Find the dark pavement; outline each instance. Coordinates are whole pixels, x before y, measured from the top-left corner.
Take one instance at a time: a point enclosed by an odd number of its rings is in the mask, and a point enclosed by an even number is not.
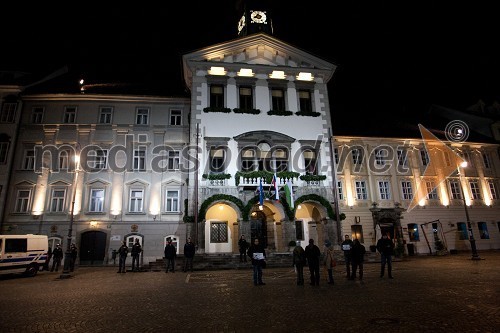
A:
[[[60,280],[59,273],[41,272],[34,278],[5,276],[0,279],[0,332],[165,332],[169,331],[202,332],[476,332],[500,332],[500,251],[479,252],[483,260],[473,261],[468,253],[435,257],[413,257],[394,263],[393,274],[395,279],[379,278],[379,263],[366,263],[364,282],[345,280],[343,264],[335,268],[335,285],[328,285],[324,274],[319,286],[296,286],[293,268],[271,268],[263,270],[265,286],[253,286],[251,270],[196,271],[192,273],[145,272],[117,274],[117,268],[78,268],[71,279]],[[308,271],[306,267],[305,278],[308,283]]]

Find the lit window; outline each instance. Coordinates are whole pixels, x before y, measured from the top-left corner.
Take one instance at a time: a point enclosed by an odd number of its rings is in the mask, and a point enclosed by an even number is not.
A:
[[[228,231],[227,222],[212,222],[210,226],[210,242],[213,243],[226,243],[228,240]]]
[[[143,212],[143,201],[144,191],[142,190],[138,190],[134,189],[130,191],[130,195],[129,212],[137,213],[142,212]]]
[[[16,203],[15,210],[16,213],[27,213],[30,211],[31,195],[31,190],[29,189],[23,189],[17,191]]]
[[[92,212],[103,212],[104,210],[104,189],[91,189],[90,196],[89,211]]]
[[[65,189],[53,189],[52,191],[52,195],[50,211],[53,212],[63,212],[64,210],[66,192]]]
[[[179,191],[177,190],[167,190],[166,193],[166,202],[165,206],[166,208],[166,212],[179,212]]]

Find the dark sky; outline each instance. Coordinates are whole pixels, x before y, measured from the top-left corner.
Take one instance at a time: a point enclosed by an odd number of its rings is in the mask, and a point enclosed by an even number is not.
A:
[[[275,37],[280,39],[337,65],[337,70],[329,85],[331,107],[334,117],[346,125],[362,121],[370,125],[375,119],[410,118],[428,111],[430,104],[437,104],[461,110],[475,103],[481,98],[489,103],[500,95],[500,77],[499,30],[494,8],[479,1],[468,1],[461,5],[458,1],[339,1],[310,0],[300,3],[289,1],[268,1],[271,5]],[[150,80],[165,86],[165,93],[174,95],[183,90],[181,63],[182,54],[213,44],[236,38],[236,24],[241,15],[237,10],[237,1],[201,1],[170,1],[154,4],[139,2],[96,5],[83,3],[66,7],[43,3],[4,6],[0,26],[2,33],[2,50],[0,54],[0,68],[26,68],[32,70],[55,68],[68,64],[83,74],[89,82]]]

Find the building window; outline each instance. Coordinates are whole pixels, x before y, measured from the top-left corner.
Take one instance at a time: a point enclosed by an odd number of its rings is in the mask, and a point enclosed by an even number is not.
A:
[[[380,181],[378,182],[380,198],[382,200],[391,200],[390,185],[389,181]]]
[[[489,233],[488,232],[487,223],[485,222],[478,222],[478,226],[479,234],[481,239],[490,239]]]
[[[111,124],[112,120],[113,107],[100,107],[99,112],[99,124]]]
[[[362,151],[360,148],[354,148],[356,149],[352,149],[351,153],[352,155],[352,160],[354,165],[361,165],[363,156]]]
[[[421,149],[423,150],[420,150],[420,155],[421,161],[423,166],[427,166],[429,163],[429,157],[427,151],[425,149]]]
[[[63,150],[61,151],[60,151],[58,160],[59,160],[58,164],[59,170],[68,170],[69,166],[70,157],[71,151],[69,150]]]
[[[9,146],[9,142],[0,142],[0,163],[4,164],[6,161],[8,153]]]
[[[470,187],[472,198],[475,200],[481,200],[481,196],[478,182],[476,181],[470,181]]]
[[[64,189],[53,189],[52,192],[51,204],[50,209],[51,212],[62,212],[64,211],[65,203],[66,190]]]
[[[240,109],[253,109],[253,91],[252,87],[244,86],[240,86],[239,89],[239,105]]]
[[[179,169],[180,161],[180,152],[178,151],[168,151],[168,155],[167,166],[168,170],[177,170]]]
[[[241,169],[243,172],[254,171],[257,164],[256,161],[256,152],[254,148],[247,148],[242,150],[241,159]]]
[[[398,165],[398,166],[406,168],[408,167],[407,151],[405,150],[398,149],[397,151]]]
[[[411,200],[413,199],[412,186],[411,182],[409,181],[402,181],[401,184],[402,190],[403,200]]]
[[[368,199],[367,194],[366,182],[364,180],[362,181],[355,181],[356,196],[357,200],[366,200]]]
[[[375,149],[375,164],[378,166],[383,166],[385,165],[386,157],[388,156],[388,152],[387,149]]]
[[[174,126],[178,126],[182,125],[182,111],[180,110],[171,110],[170,113],[170,125]]]
[[[342,181],[337,181],[337,186],[338,200],[344,200],[343,191]]]
[[[75,123],[76,119],[76,117],[77,107],[73,106],[67,106],[64,108],[64,112],[63,123],[68,124],[70,124]]]
[[[222,85],[216,85],[214,84],[210,86],[210,107],[213,107],[220,108],[224,107],[224,86]]]
[[[488,153],[484,153],[483,151],[482,156],[484,166],[486,169],[490,169],[491,167],[491,162],[490,157]]]
[[[144,150],[138,149],[140,150],[134,150],[134,164],[133,166],[134,170],[138,171],[142,171],[146,170],[146,151]]]
[[[213,172],[223,172],[225,169],[225,150],[221,148],[211,148],[210,153],[210,171]]]
[[[357,239],[362,243],[364,243],[363,231],[362,230],[362,225],[351,225],[351,232],[353,239]]]
[[[285,98],[284,96],[285,94],[283,89],[279,89],[275,88],[271,90],[272,110],[273,111],[285,111]]]
[[[31,149],[27,149],[29,150],[25,150],[23,160],[22,169],[25,170],[34,170],[35,158],[35,150]]]
[[[303,151],[304,161],[305,171],[307,175],[317,175],[317,155],[315,150],[311,149],[308,149]]]
[[[210,242],[213,243],[226,243],[228,240],[228,231],[227,222],[211,222],[210,229]]]
[[[468,233],[466,224],[462,222],[458,222],[457,225],[457,231],[459,235],[459,240],[467,240],[468,238]]]
[[[139,213],[143,212],[143,203],[144,191],[142,190],[132,189],[130,192],[129,212],[134,213]]]
[[[166,206],[166,212],[179,212],[179,191],[177,190],[167,190],[166,197],[166,203],[165,208]]]
[[[137,108],[136,113],[136,124],[139,125],[148,125],[149,123],[149,108]]]
[[[412,224],[408,224],[408,232],[409,240],[413,242],[418,241],[419,241],[419,237],[418,224],[410,223]]]
[[[498,198],[498,192],[496,187],[496,183],[494,181],[490,180],[489,182],[488,180],[488,184],[490,191],[491,199],[493,200],[497,200]]]
[[[458,180],[452,180],[448,183],[450,184],[451,195],[452,199],[460,199],[461,201],[462,197],[461,190],[459,186],[461,186]]]
[[[299,103],[299,111],[306,112],[312,112],[312,105],[311,92],[308,90],[300,90],[298,91]]]
[[[0,117],[0,122],[3,123],[13,123],[15,120],[17,105],[17,103],[7,103],[7,102],[3,104],[3,105]]]
[[[31,190],[29,189],[22,189],[17,191],[16,201],[15,212],[18,213],[27,213],[30,211],[31,195]]]
[[[44,108],[45,107],[33,107],[32,110],[31,118],[31,122],[34,124],[41,124],[43,120]]]
[[[335,164],[338,165],[339,163],[339,152],[338,148],[334,148],[334,154]]]
[[[465,151],[460,154],[460,155],[467,163],[467,167],[473,167],[473,161],[470,156],[469,152]]]
[[[92,212],[103,212],[104,210],[104,196],[105,192],[104,189],[91,189],[90,194],[90,198],[89,211]]]
[[[435,182],[431,181],[426,181],[426,186],[427,198],[430,200],[437,200],[439,199],[437,191],[437,186],[436,188]]]
[[[97,149],[99,150],[91,150],[88,155],[89,157],[89,164],[91,168],[96,169],[105,169],[107,166],[107,150]]]
[[[288,169],[288,153],[287,149],[281,148],[277,148],[272,150],[272,159],[274,166],[271,171],[278,172],[287,171]]]

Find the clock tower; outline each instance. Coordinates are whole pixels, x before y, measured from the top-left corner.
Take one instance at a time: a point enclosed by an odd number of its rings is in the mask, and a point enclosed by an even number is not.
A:
[[[237,29],[237,33],[239,37],[244,36],[251,34],[260,32],[264,32],[271,35],[273,34],[273,29],[271,15],[271,9],[269,5],[269,1],[254,1],[248,0],[246,1],[242,1],[242,5],[240,11],[241,15],[238,20]]]

